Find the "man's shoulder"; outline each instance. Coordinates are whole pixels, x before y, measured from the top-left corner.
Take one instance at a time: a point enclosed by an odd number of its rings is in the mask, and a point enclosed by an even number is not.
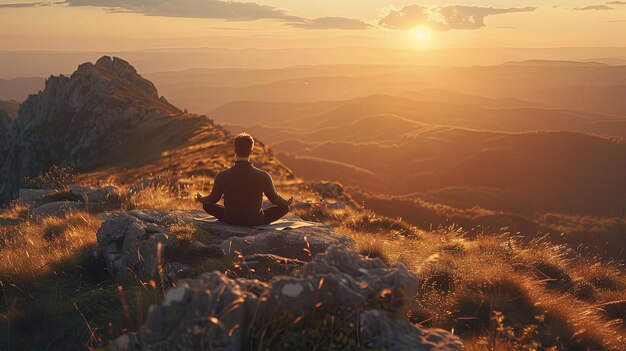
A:
[[[270,173],[255,166],[253,166],[254,171],[258,174],[264,177],[271,177]]]
[[[218,172],[215,177],[216,179],[218,178],[222,178],[226,176],[230,173],[232,172],[232,166],[231,168],[225,169]]]

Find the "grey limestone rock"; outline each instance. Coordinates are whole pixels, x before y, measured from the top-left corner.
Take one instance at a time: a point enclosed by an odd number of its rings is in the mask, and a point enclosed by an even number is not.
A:
[[[57,192],[53,189],[20,189],[19,192],[18,200],[23,203],[30,205],[34,204],[38,204],[47,202],[45,196]]]
[[[159,278],[159,267],[164,265],[164,251],[176,242],[176,238],[165,229],[159,221],[163,219],[155,216],[149,217],[144,211],[132,211],[127,213],[115,213],[107,216],[97,233],[98,246],[107,268],[112,275],[119,276],[136,276],[143,281]],[[145,219],[150,218],[150,222]]]
[[[221,223],[209,223],[196,219],[206,215],[201,211],[169,211],[135,210],[126,212],[117,212],[100,216],[104,221],[97,233],[97,240],[107,268],[113,275],[126,274],[137,274],[142,280],[158,278],[158,258],[157,245],[162,244],[161,263],[169,262],[167,255],[168,249],[178,242],[172,229],[174,225],[185,227],[192,231],[202,231],[207,239],[203,242],[193,240],[185,248],[189,253],[198,254],[208,258],[219,258],[226,255],[243,256],[268,254],[290,259],[309,261],[317,254],[324,252],[327,248],[334,245],[347,247],[353,244],[352,239],[337,232],[331,227],[315,223],[308,227],[289,230],[260,229],[253,227],[234,226]],[[300,220],[292,215],[291,220]]]
[[[80,202],[66,201],[57,201],[55,202],[47,203],[30,209],[29,212],[32,216],[37,217],[63,217],[72,212],[85,211],[87,208],[85,204]]]
[[[459,339],[446,331],[423,329],[410,323],[404,314],[417,292],[418,279],[401,265],[390,268],[377,259],[368,259],[342,247],[330,247],[326,252],[317,256],[293,277],[278,277],[268,283],[239,278],[231,279],[218,272],[202,274],[198,279],[181,281],[176,287],[169,290],[163,303],[150,308],[146,324],[137,332],[122,336],[114,342],[114,348],[121,350],[215,350],[280,349],[303,350],[331,344],[338,349],[434,350],[459,351],[463,349]]]

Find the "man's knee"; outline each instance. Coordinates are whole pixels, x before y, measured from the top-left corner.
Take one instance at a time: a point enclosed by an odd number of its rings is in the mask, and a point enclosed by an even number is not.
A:
[[[219,219],[223,218],[224,213],[224,209],[222,206],[215,204],[203,204],[203,209],[209,214]]]
[[[290,206],[288,205],[281,205],[283,206],[278,206],[280,210],[280,212],[283,216],[289,213],[290,211]]]
[[[284,216],[290,211],[289,206],[285,205],[283,206],[276,206],[266,209],[264,215],[264,219],[266,224],[268,224],[278,220]]]

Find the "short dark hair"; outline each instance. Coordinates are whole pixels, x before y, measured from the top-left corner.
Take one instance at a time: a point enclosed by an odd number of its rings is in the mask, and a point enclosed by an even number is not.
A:
[[[236,155],[240,157],[247,157],[251,155],[254,145],[254,139],[250,134],[246,133],[239,133],[234,139],[234,146]]]

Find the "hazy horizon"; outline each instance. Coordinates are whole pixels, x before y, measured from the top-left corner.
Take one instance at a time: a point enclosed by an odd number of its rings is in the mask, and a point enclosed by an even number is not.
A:
[[[500,65],[506,63],[532,60],[597,62],[618,65],[626,64],[626,47],[570,48],[448,48],[425,50],[413,50],[390,48],[378,48],[359,46],[338,46],[336,47],[282,48],[265,49],[261,48],[211,48],[207,47],[181,48],[142,49],[123,51],[54,51],[42,50],[24,51],[20,50],[12,51],[0,50],[0,79],[11,79],[29,77],[40,77],[45,78],[51,75],[70,74],[81,62],[94,61],[104,55],[116,56],[133,63],[140,73],[147,74],[152,73],[193,69],[273,69],[304,66],[345,65],[404,66],[450,66],[459,67]]]
[[[277,68],[302,65],[339,64],[435,65],[459,66],[492,65],[532,59],[561,60],[626,59],[626,37],[615,34],[626,31],[626,5],[621,1],[556,1],[548,5],[538,0],[492,1],[481,0],[443,1],[378,0],[367,2],[349,0],[334,2],[327,0],[313,4],[307,1],[268,0],[253,2],[235,2],[216,0],[153,1],[149,2],[101,0],[77,1],[0,0],[0,79],[72,73],[79,62],[92,61],[104,54],[118,56],[133,63],[141,73],[182,70],[192,68]]]
[[[626,46],[626,38],[614,34],[626,31],[626,5],[620,1],[559,0],[549,4],[535,0],[494,1],[476,0],[418,2],[407,0],[379,0],[367,2],[352,0],[337,2],[326,0],[313,4],[307,1],[267,0],[252,2],[202,1],[188,0],[171,3],[160,1],[149,2],[100,0],[82,1],[71,0],[63,1],[3,0],[0,4],[0,32],[5,33],[2,40],[3,49],[29,49],[52,45],[68,50],[127,50],[132,47],[172,47],[199,46],[216,46],[212,41],[217,37],[228,37],[227,47],[246,47],[254,39],[255,47],[291,47],[295,41],[299,46],[340,45],[356,42],[373,46],[415,48],[501,47]],[[48,26],[50,19],[54,19],[55,26]]]

